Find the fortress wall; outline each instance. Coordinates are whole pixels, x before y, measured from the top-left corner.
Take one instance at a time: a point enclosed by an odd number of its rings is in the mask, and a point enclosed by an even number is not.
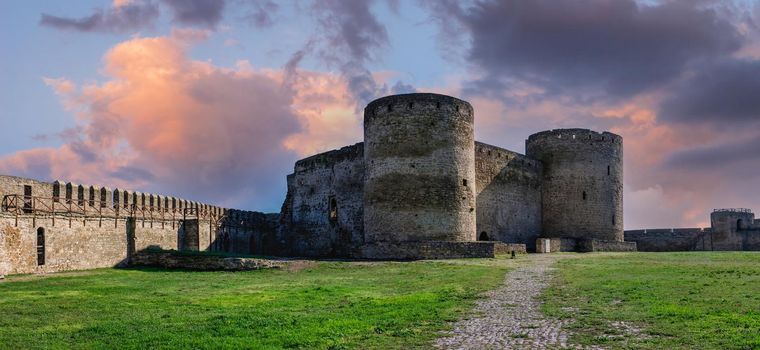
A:
[[[110,267],[123,263],[127,259],[128,245],[127,219],[80,217],[73,218],[61,217],[39,217],[23,216],[17,217],[4,213],[0,215],[0,274],[52,272]],[[134,235],[136,251],[152,246],[159,246],[164,249],[178,249],[177,243],[181,238],[180,224],[176,222],[173,229],[170,222],[153,222],[153,228],[148,221],[136,220]],[[44,229],[45,245],[45,265],[37,266],[37,234],[39,227]]]
[[[541,188],[542,166],[541,162],[508,150],[482,143],[476,141],[475,166],[476,171],[477,215],[477,226],[478,240],[484,232],[490,240],[500,241],[508,243],[526,243],[528,251],[535,251],[535,243],[541,232]]]
[[[358,143],[354,145],[323,153],[296,162],[294,173],[288,176],[288,192],[281,213],[279,233],[279,254],[286,254],[298,256],[348,256],[352,246],[363,244],[363,211],[362,202],[365,171],[364,158],[364,143]],[[335,207],[335,217],[331,217],[331,202]]]
[[[666,251],[693,251],[712,250],[713,243],[712,230],[709,228],[680,228],[676,229],[658,229],[636,230],[626,230],[624,233],[626,241],[636,242],[638,251],[647,251],[651,252]]]
[[[138,251],[149,246],[158,246],[164,249],[179,249],[184,245],[193,250],[214,250],[243,253],[264,253],[266,245],[272,246],[276,216],[246,211],[232,210],[171,197],[104,187],[60,182],[49,183],[11,176],[0,176],[0,198],[4,199],[0,214],[0,274],[43,272],[110,267],[125,261],[129,248]],[[40,227],[44,229],[46,257],[44,266],[37,266],[37,231]],[[24,186],[31,186],[32,197],[26,196]],[[132,244],[128,248],[128,237],[133,237]],[[219,230],[230,234],[220,237]],[[188,227],[192,228],[192,235],[188,235]]]

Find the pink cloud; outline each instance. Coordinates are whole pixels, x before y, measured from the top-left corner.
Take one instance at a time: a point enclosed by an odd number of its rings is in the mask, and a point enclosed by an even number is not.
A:
[[[217,67],[209,63],[190,59],[187,53],[189,46],[200,38],[198,34],[175,30],[171,36],[132,39],[118,44],[105,54],[102,72],[107,79],[102,83],[79,86],[61,78],[44,80],[61,98],[65,106],[76,113],[78,124],[61,147],[26,150],[0,158],[0,171],[13,174],[138,188],[229,205],[276,208],[284,194],[284,178],[298,156],[341,146],[360,138],[360,119],[353,113],[355,105],[343,79],[337,76],[297,70],[295,79],[285,79],[285,71],[257,69],[242,61],[236,68]]]

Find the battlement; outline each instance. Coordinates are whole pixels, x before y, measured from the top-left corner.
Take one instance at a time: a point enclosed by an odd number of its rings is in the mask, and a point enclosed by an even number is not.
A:
[[[514,160],[510,164],[510,166],[523,166],[527,168],[540,168],[543,164],[538,160],[534,159],[525,155],[499,147],[476,141],[475,144],[475,148],[477,153],[476,157],[497,159],[504,158],[509,158]]]
[[[346,160],[363,159],[364,153],[364,143],[360,142],[353,145],[343,147],[339,149],[328,151],[299,160],[295,164],[294,171],[297,173],[327,166]]]
[[[427,113],[438,110],[453,114],[454,113],[472,118],[473,116],[473,108],[468,102],[450,96],[431,93],[413,93],[409,94],[392,95],[377,99],[368,104],[364,111],[365,119],[370,118],[378,117],[401,110],[408,112],[412,112],[415,110],[425,111]]]
[[[616,134],[609,132],[598,132],[588,129],[572,128],[570,129],[554,129],[540,132],[530,135],[526,141],[526,144],[542,140],[552,139],[556,142],[563,141],[570,141],[583,142],[587,141],[613,143],[618,144],[622,144],[622,137]]]
[[[175,220],[193,218],[213,220],[233,220],[244,221],[253,216],[255,212],[235,210],[169,196],[127,190],[119,188],[112,189],[98,185],[86,185],[70,182],[56,181],[52,183],[12,176],[0,175],[0,212],[17,216],[68,216],[101,218],[106,217],[135,217],[147,220]]]
[[[722,208],[720,209],[715,209],[714,208],[713,213],[733,213],[748,214],[752,214],[752,210],[751,209],[743,208]]]

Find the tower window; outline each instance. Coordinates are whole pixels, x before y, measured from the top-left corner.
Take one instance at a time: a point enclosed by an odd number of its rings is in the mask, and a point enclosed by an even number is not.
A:
[[[338,217],[338,210],[337,201],[335,197],[336,196],[330,196],[329,199],[329,220],[334,221],[336,221]]]
[[[462,186],[465,186],[466,188],[467,184],[467,179],[463,179],[462,182]]]
[[[40,227],[37,230],[37,265],[40,266],[45,264],[45,232],[44,228]]]
[[[582,198],[583,200],[587,200],[587,195],[586,191],[583,191],[582,194]]]
[[[610,169],[611,171],[609,164],[607,167],[607,175],[610,175]]]
[[[612,219],[612,225],[615,225],[616,223],[615,217],[613,214]]]
[[[489,241],[489,237],[487,233],[488,232],[482,231],[484,232],[481,232],[478,238],[479,241]]]

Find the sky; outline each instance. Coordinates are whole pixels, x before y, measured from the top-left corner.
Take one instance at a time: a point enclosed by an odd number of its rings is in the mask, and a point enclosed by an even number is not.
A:
[[[100,1],[0,1],[0,174],[114,187],[170,195],[238,209],[278,212],[286,194],[285,178],[297,159],[362,141],[362,110],[370,100],[394,93],[435,92],[462,98],[474,104],[477,140],[524,153],[524,141],[531,133],[554,128],[585,128],[616,133],[624,137],[624,220],[626,229],[709,226],[709,214],[714,208],[745,207],[760,210],[760,4],[755,1],[668,0],[656,1],[616,0],[335,0],[313,1],[229,0],[104,0]]]

